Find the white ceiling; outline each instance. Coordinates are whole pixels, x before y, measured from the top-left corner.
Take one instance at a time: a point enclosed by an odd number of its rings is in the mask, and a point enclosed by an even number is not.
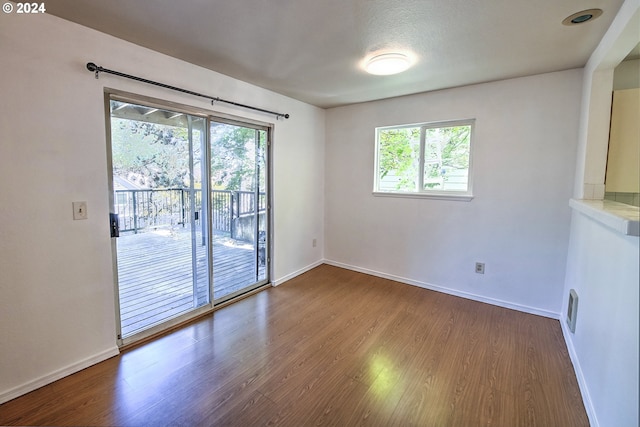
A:
[[[623,0],[240,0],[46,0],[47,12],[149,48],[321,107],[330,107],[507,78],[582,67],[614,18]],[[417,64],[406,72],[393,76],[374,76],[366,74],[361,67],[362,59],[381,49],[408,49],[417,56]],[[605,12],[597,20],[570,27],[560,24],[565,17],[587,8],[601,8]],[[136,75],[136,69],[118,70]],[[136,64],[134,68],[142,68],[145,64]],[[108,69],[110,64],[98,64]]]

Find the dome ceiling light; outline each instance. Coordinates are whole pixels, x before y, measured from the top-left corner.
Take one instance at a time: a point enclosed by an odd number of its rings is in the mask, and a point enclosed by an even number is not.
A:
[[[409,56],[401,53],[385,53],[374,56],[367,61],[366,60],[365,69],[368,73],[375,75],[390,75],[399,73],[405,71],[412,65],[412,61]]]
[[[604,12],[600,9],[587,9],[589,10],[584,10],[573,14],[569,16],[562,21],[562,24],[569,26],[581,24],[590,21],[599,17]]]

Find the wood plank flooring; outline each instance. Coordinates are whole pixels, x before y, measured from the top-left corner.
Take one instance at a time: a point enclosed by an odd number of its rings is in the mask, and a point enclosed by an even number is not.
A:
[[[208,282],[206,258],[206,247],[196,243],[196,288],[194,293],[191,234],[188,229],[180,228],[176,230],[162,230],[137,234],[127,234],[118,238],[118,266],[122,332],[125,337],[160,322],[164,321],[201,305],[208,303],[207,292]],[[213,256],[213,265],[214,299],[218,300],[265,278],[265,266],[259,266],[256,272],[256,260],[252,248],[222,236],[214,237]]]
[[[330,266],[322,265],[276,288],[271,288],[219,310],[176,331],[0,406],[0,425],[237,426],[279,425],[286,426],[397,426],[588,426],[588,421],[558,321],[488,305]]]

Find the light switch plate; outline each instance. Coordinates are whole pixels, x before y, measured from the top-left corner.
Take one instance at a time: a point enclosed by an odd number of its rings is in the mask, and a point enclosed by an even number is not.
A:
[[[77,202],[72,202],[73,206],[73,219],[76,220],[84,220],[88,218],[87,209],[87,205],[86,201],[81,201]]]

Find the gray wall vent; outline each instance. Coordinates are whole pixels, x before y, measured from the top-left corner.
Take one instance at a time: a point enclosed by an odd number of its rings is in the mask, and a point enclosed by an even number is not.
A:
[[[578,296],[575,290],[571,289],[569,293],[567,316],[566,321],[568,325],[571,332],[573,333],[575,332],[576,322],[578,303]]]

